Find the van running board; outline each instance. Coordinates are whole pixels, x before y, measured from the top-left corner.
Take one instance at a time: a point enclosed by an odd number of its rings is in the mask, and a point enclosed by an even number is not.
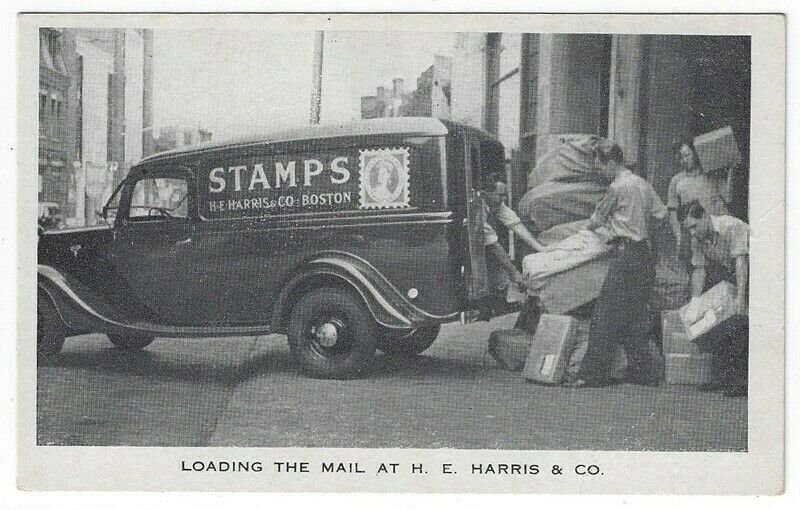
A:
[[[267,335],[272,333],[271,329],[267,326],[177,326],[157,324],[146,322],[135,322],[127,325],[132,329],[151,334],[155,336],[171,337],[214,337],[237,336],[256,336]]]

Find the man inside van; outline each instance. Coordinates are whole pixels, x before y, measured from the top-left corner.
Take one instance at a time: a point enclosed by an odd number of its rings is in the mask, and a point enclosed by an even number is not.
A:
[[[520,291],[524,291],[526,284],[523,276],[499,241],[499,237],[494,225],[501,225],[514,233],[534,250],[540,252],[543,248],[543,244],[539,243],[517,215],[505,202],[506,194],[505,183],[501,181],[496,173],[492,173],[484,178],[481,195],[483,202],[484,223],[483,227],[486,252],[487,267],[491,289],[496,296],[505,298],[511,283],[517,284]]]
[[[739,320],[729,322],[729,327],[716,338],[697,346],[703,351],[710,351],[720,357],[721,366],[720,380],[701,388],[707,390],[722,390],[727,397],[747,396],[748,340],[749,335],[748,308],[749,239],[749,226],[737,218],[726,215],[710,215],[699,202],[693,201],[678,209],[678,219],[691,236],[692,271],[690,284],[693,303],[709,284],[718,284],[718,280],[706,282],[707,268],[715,266],[724,279],[736,285],[737,293],[734,303]]]

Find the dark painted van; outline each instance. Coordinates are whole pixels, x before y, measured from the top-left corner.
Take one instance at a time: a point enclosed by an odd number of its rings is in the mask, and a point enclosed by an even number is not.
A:
[[[134,166],[101,212],[106,225],[44,232],[38,243],[38,353],[45,357],[60,352],[65,336],[102,331],[120,349],[142,349],[156,337],[217,337],[285,333],[297,364],[310,376],[337,378],[354,376],[369,366],[377,348],[387,353],[420,353],[434,342],[441,324],[459,319],[461,312],[477,310],[489,292],[482,233],[483,211],[477,190],[482,174],[504,170],[503,145],[479,130],[430,118],[391,118],[328,126],[315,126],[257,138],[183,148],[150,156]]]

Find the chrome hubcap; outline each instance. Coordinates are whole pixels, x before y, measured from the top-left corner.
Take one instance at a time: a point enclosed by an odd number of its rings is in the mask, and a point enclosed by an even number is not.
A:
[[[343,327],[342,323],[337,320],[330,320],[316,327],[314,333],[319,344],[324,347],[327,348],[333,347],[337,342],[340,332]]]

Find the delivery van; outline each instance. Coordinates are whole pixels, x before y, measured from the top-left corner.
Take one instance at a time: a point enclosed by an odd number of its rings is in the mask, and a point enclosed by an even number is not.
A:
[[[102,331],[120,349],[143,349],[156,337],[232,337],[280,333],[287,334],[290,350],[299,367],[311,377],[349,378],[368,369],[377,349],[394,354],[419,354],[434,342],[441,325],[480,309],[489,294],[483,239],[483,211],[478,190],[483,175],[504,170],[504,149],[496,139],[476,129],[430,118],[389,118],[343,125],[317,126],[227,142],[209,142],[149,156],[132,168],[101,212],[104,225],[43,232],[38,243],[37,347],[41,358],[59,353],[66,336]]]

